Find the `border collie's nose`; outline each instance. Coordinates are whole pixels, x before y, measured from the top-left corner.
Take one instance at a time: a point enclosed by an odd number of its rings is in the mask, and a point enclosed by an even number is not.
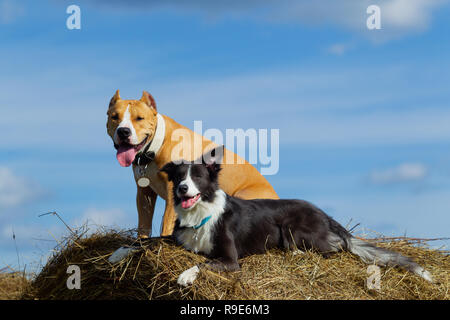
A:
[[[187,193],[188,189],[188,185],[184,184],[183,185],[179,185],[178,188],[178,190],[179,194],[183,195]]]
[[[124,140],[131,136],[131,129],[127,127],[122,127],[117,129],[117,135],[118,135],[120,139]]]

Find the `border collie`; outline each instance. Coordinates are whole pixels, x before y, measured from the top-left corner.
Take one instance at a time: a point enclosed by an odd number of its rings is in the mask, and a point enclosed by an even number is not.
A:
[[[202,266],[218,270],[234,271],[239,269],[238,259],[248,255],[264,253],[268,249],[276,247],[286,249],[314,250],[326,257],[335,252],[346,250],[360,257],[364,262],[385,266],[399,266],[419,275],[428,281],[432,281],[431,275],[411,259],[389,250],[377,247],[369,243],[354,237],[342,226],[321,210],[309,202],[301,200],[277,200],[265,199],[245,200],[228,195],[221,190],[218,184],[218,178],[223,152],[223,146],[205,153],[201,158],[193,162],[183,161],[179,163],[170,162],[161,169],[173,183],[173,195],[175,210],[178,216],[173,234],[179,244],[194,252],[204,254],[212,260]],[[185,286],[193,283],[199,271],[199,266],[195,266],[182,273],[178,279],[178,283]]]

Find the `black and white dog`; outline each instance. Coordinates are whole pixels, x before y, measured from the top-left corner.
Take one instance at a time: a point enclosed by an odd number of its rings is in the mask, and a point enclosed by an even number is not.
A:
[[[218,184],[218,178],[223,147],[219,147],[203,155],[202,159],[192,162],[183,161],[178,164],[171,162],[165,165],[160,171],[167,173],[169,181],[173,181],[173,193],[175,209],[178,217],[173,234],[178,242],[187,249],[198,253],[202,253],[212,259],[206,266],[213,269],[231,271],[239,269],[238,259],[247,255],[263,253],[268,249],[276,247],[286,249],[313,249],[325,256],[345,249],[358,256],[366,263],[373,263],[384,266],[400,266],[419,275],[428,281],[432,281],[430,273],[411,260],[395,252],[380,248],[354,237],[342,226],[321,210],[310,203],[300,200],[273,200],[267,199],[245,200],[225,194]],[[185,286],[192,283],[196,278],[199,271],[199,266],[195,266],[182,273],[178,279],[178,283]]]

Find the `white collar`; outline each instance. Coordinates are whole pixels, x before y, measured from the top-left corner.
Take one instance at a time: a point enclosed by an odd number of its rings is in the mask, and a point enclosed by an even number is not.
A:
[[[164,141],[165,135],[165,121],[163,117],[158,113],[157,114],[157,121],[156,130],[153,139],[151,140],[150,145],[145,153],[149,153],[153,152],[156,156],[162,145]],[[143,150],[147,149],[145,145],[142,149]]]

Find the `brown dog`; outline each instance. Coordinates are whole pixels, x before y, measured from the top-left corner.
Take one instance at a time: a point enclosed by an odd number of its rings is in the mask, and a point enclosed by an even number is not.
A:
[[[138,233],[141,238],[147,237],[151,232],[153,214],[157,195],[166,200],[165,210],[162,225],[161,235],[166,236],[172,234],[176,218],[172,197],[172,183],[167,181],[167,177],[159,172],[160,168],[169,162],[181,159],[191,160],[196,159],[203,154],[204,150],[212,149],[216,144],[187,128],[179,124],[172,119],[157,112],[155,100],[150,94],[144,91],[141,100],[122,100],[118,89],[110,102],[108,110],[107,130],[117,150],[117,158],[120,164],[125,167],[132,165],[137,187]],[[222,169],[219,179],[220,186],[228,194],[245,199],[265,198],[278,200],[278,196],[272,187],[256,168],[234,153],[225,148]]]

